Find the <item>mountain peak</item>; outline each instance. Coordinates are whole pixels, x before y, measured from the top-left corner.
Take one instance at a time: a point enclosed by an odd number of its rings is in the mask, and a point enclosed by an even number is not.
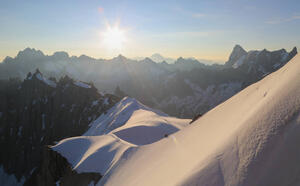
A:
[[[41,74],[40,70],[37,68],[34,74]]]
[[[121,54],[120,54],[116,57],[117,59],[126,60],[127,58]]]
[[[53,54],[53,58],[54,57],[57,59],[65,59],[69,58],[69,54],[68,53],[63,51],[58,51],[60,52],[56,52]]]
[[[155,53],[150,56],[150,57],[153,61],[157,62],[161,62],[166,61],[168,63],[172,63],[176,60],[175,59],[167,57],[165,57],[162,55],[158,53]]]
[[[155,53],[150,56],[152,57],[159,57],[163,58],[163,56],[162,55],[158,53]]]
[[[242,46],[238,44],[236,44],[233,49],[234,50],[244,50]]]
[[[289,54],[292,56],[295,56],[298,52],[297,53],[297,49],[298,48],[294,47]]]
[[[39,57],[43,57],[44,55],[42,51],[27,47],[28,48],[26,48],[22,51],[20,51],[17,55],[17,57],[22,58],[22,57],[25,58]]]
[[[245,55],[247,52],[239,45],[235,45],[235,47],[234,47],[232,52],[230,56],[230,59],[233,59],[237,57],[238,56]]]
[[[247,54],[247,53],[241,46],[237,44],[233,49],[233,50],[230,56],[228,62],[227,60],[226,65],[232,66],[235,62],[243,56]]]
[[[143,62],[150,63],[155,63],[151,58],[147,57],[143,60]]]

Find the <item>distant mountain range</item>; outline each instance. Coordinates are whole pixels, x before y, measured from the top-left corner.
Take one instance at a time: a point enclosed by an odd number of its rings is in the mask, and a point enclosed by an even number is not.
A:
[[[96,59],[83,55],[79,57],[70,56],[65,52],[57,52],[50,56],[44,55],[41,51],[28,48],[19,52],[15,58],[7,57],[0,65],[0,79],[6,79],[10,77],[14,77],[25,78],[27,73],[38,68],[47,77],[54,77],[59,78],[67,75],[72,78],[92,83],[100,90],[104,92],[113,93],[117,88],[126,95],[133,97],[139,100],[143,103],[154,108],[159,109],[173,116],[186,118],[190,118],[199,113],[204,113],[232,96],[249,85],[259,80],[271,72],[275,71],[281,67],[297,54],[297,50],[295,47],[290,53],[283,49],[271,52],[266,50],[258,51],[246,51],[240,46],[236,44],[227,62],[223,65],[218,64],[206,65],[194,59],[179,58],[171,64],[164,62],[155,62],[150,58],[146,58],[142,60],[133,60],[120,55],[110,60]],[[156,57],[160,58],[158,54]]]
[[[60,183],[62,185],[87,185],[91,182],[98,182],[105,183],[109,176],[105,173],[112,169],[126,153],[128,149],[135,155],[134,149],[143,149],[142,145],[149,145],[153,152],[160,152],[161,148],[157,149],[150,144],[157,141],[163,143],[172,139],[172,144],[177,141],[170,137],[182,128],[188,128],[191,119],[181,119],[168,116],[167,114],[183,118],[191,118],[195,116],[207,115],[215,126],[223,126],[215,121],[223,121],[222,117],[227,118],[227,126],[216,130],[228,129],[220,140],[227,140],[226,135],[230,133],[228,126],[235,126],[235,111],[240,119],[237,124],[242,125],[248,118],[242,114],[249,113],[252,119],[258,114],[262,113],[267,106],[262,106],[256,102],[268,97],[269,102],[261,105],[270,105],[277,95],[283,103],[291,98],[281,95],[279,88],[284,88],[296,97],[297,80],[288,85],[289,80],[293,80],[298,72],[292,68],[300,66],[293,63],[288,68],[284,65],[297,54],[297,48],[292,49],[289,53],[283,49],[271,52],[266,50],[247,52],[240,46],[236,44],[227,62],[223,65],[205,65],[193,59],[178,58],[172,65],[165,62],[157,63],[148,57],[140,61],[129,59],[121,55],[109,60],[95,59],[87,56],[71,57],[65,52],[57,52],[50,56],[44,55],[41,51],[28,48],[21,52],[14,58],[7,57],[0,65],[0,148],[3,149],[0,154],[0,185],[51,185]],[[205,113],[250,85],[262,79],[261,83],[240,93],[246,97],[240,98],[246,102],[230,100],[219,107],[223,114],[215,114]],[[286,70],[293,71],[279,86],[274,85],[281,78]],[[206,131],[198,130],[183,136],[200,136],[200,142]],[[67,138],[80,135],[84,136],[67,139],[60,142],[52,149],[44,145],[55,145],[57,141]],[[192,125],[202,125],[202,117],[195,117]],[[273,76],[264,77],[284,66],[285,67]],[[98,166],[92,166],[95,158],[104,165]],[[269,97],[268,91],[272,92],[273,84],[276,89],[273,97]],[[267,121],[268,115],[264,114],[258,122]],[[255,92],[253,99],[247,100],[251,91]],[[265,91],[260,91],[260,84],[263,84]],[[254,121],[250,126],[258,129]],[[251,106],[262,109],[253,111]],[[209,128],[210,121],[203,123]],[[276,118],[271,127],[276,127]],[[228,108],[221,109],[227,102]],[[273,112],[272,108],[278,108],[273,105],[269,111]],[[147,152],[144,156],[153,156]],[[190,178],[186,183],[195,180]],[[293,106],[285,105],[293,110]],[[212,113],[219,112],[214,109]],[[285,121],[282,117],[279,121]],[[121,96],[125,98],[120,101]],[[167,149],[168,145],[162,148]]]
[[[169,64],[173,64],[176,60],[177,59],[162,56],[162,55],[158,53],[155,53],[149,57],[147,58],[149,58],[155,62],[159,63],[164,62],[168,63]],[[203,59],[187,58],[187,59],[196,60],[201,63],[203,64],[210,65],[217,63],[221,63],[219,61],[215,61],[211,60]],[[147,57],[135,57],[134,59],[139,61],[144,59]]]
[[[176,59],[165,57],[158,53],[156,53],[154,54],[149,57],[147,58],[149,58],[155,62],[159,63],[161,62],[165,62],[169,64],[171,64],[175,62],[176,60]],[[135,57],[134,59],[138,60],[142,60],[146,58],[147,57]]]

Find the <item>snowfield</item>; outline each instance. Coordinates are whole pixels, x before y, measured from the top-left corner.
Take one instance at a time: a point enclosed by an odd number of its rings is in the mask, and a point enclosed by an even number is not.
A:
[[[132,108],[127,104],[118,106],[96,120],[85,135],[102,135],[100,136],[85,136],[65,139],[52,148],[66,157],[77,171],[100,172],[103,176],[97,185],[147,186],[160,185],[166,186],[176,185],[225,186],[264,186],[268,185],[277,186],[293,186],[300,185],[300,101],[300,56],[297,55],[281,69],[267,76],[259,82],[252,85],[210,111],[193,123],[185,127],[189,121],[171,118],[140,106]],[[160,135],[167,132],[174,133],[166,138]]]
[[[156,142],[165,137],[165,135],[171,135],[189,124],[190,119],[179,119],[171,117],[161,112],[147,107],[135,100],[135,99],[126,97],[109,110],[107,113],[102,115],[90,124],[90,128],[83,136],[79,137],[69,138],[61,141],[56,145],[52,149],[58,152],[68,159],[69,162],[77,172],[98,172],[103,175],[118,162],[122,155],[130,148],[136,148],[139,146]]]

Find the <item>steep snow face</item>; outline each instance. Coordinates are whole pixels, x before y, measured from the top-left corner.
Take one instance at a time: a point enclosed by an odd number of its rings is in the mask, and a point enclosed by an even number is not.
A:
[[[300,139],[300,55],[298,55],[284,67],[245,89],[238,94],[207,113],[191,125],[169,137],[147,146],[142,146],[127,152],[100,181],[99,185],[131,185],[199,185],[222,186],[228,185],[233,186],[241,185],[245,186],[286,185],[299,185],[300,164],[300,150],[298,146]]]
[[[101,115],[100,117],[90,124],[90,128],[83,136],[79,137],[69,138],[61,141],[56,145],[51,148],[64,156],[77,172],[98,172],[102,175],[104,175],[123,157],[125,152],[129,151],[133,151],[140,146],[153,143],[174,133],[186,126],[192,120],[186,119],[179,119],[167,116],[167,115],[158,111],[151,109],[140,103],[135,99],[126,97],[109,110],[106,114]]]

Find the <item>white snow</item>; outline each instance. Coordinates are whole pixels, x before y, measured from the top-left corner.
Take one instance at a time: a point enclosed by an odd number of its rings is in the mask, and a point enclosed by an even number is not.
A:
[[[60,180],[55,183],[57,185],[55,186],[60,186]]]
[[[95,106],[96,106],[100,103],[98,102],[100,101],[96,100],[92,102],[92,107]]]
[[[84,88],[91,88],[91,85],[89,85],[83,82],[77,81],[73,83],[76,84],[74,85]]]
[[[133,140],[134,143],[141,143],[152,140],[156,137],[151,135],[156,135],[157,138],[161,138],[165,135],[161,133],[173,133],[177,131],[187,125],[190,120],[184,120],[171,117],[157,110],[152,109],[147,107],[136,100],[135,99],[126,97],[124,98],[107,112],[108,113],[102,115],[90,124],[91,127],[89,129],[83,136],[90,136],[101,135],[111,133],[121,136],[125,138],[132,137],[132,138],[137,137],[138,141]],[[151,139],[146,140],[146,136],[148,134]],[[147,134],[142,131],[147,130]],[[133,134],[128,134],[128,132],[131,133]],[[149,132],[152,131],[153,133]]]
[[[232,67],[236,69],[237,68],[241,66],[244,62],[246,57],[246,55],[244,55],[240,57],[232,66]]]
[[[45,78],[39,73],[37,73],[36,76],[39,80],[44,82],[46,84],[50,86],[55,88],[56,87],[56,83],[53,81]]]
[[[110,100],[106,97],[103,102],[104,105],[109,105],[109,101],[107,100]]]
[[[53,149],[63,155],[78,173],[85,172],[98,172],[103,175],[117,162],[125,151],[132,146],[132,145],[125,142],[121,140],[113,135],[105,135],[101,136],[86,136],[69,138],[61,141],[53,147]]]
[[[153,143],[165,137],[165,133],[169,135],[188,125],[191,120],[185,119],[179,119],[167,116],[166,114],[160,112],[149,108],[143,105],[134,99],[126,97],[107,112],[107,114],[101,116],[90,124],[90,128],[83,136],[65,139],[60,142],[52,148],[68,159],[69,163],[71,163],[76,171],[81,172],[98,172],[104,175],[114,164],[118,162],[121,156],[130,148],[135,148],[141,145]]]
[[[300,139],[299,133],[300,129],[300,56],[298,55],[284,67],[245,89],[238,94],[207,113],[191,125],[174,134],[171,138],[166,138],[150,145],[140,147],[134,150],[130,150],[100,181],[99,185],[185,185],[198,185],[223,186],[228,185],[232,186],[241,185],[299,185],[299,174],[300,150],[298,146]]]
[[[146,107],[129,98],[124,99],[107,113],[91,123],[91,127],[84,136],[71,138],[63,140],[52,148],[68,159],[77,172],[100,172],[103,176],[97,185],[147,186],[160,185],[167,186],[171,185],[248,186],[263,186],[268,185],[277,186],[286,185],[295,186],[300,185],[299,175],[300,153],[299,145],[300,136],[300,57],[299,54],[282,68],[247,88],[228,100],[213,109],[187,127],[183,127],[187,121],[169,117]],[[164,138],[156,139],[158,133],[144,128],[144,126],[156,127],[166,131],[175,132],[167,127],[183,128],[177,132]],[[142,126],[141,130],[134,129]],[[88,135],[102,135],[100,136],[86,136]]]

